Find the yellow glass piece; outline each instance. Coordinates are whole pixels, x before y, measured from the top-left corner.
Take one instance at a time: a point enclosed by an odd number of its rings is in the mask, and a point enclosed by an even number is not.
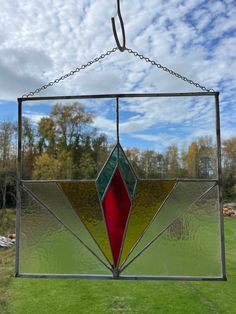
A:
[[[137,241],[142,235],[144,231],[147,227],[155,215],[159,210],[161,205],[169,194],[175,185],[175,181],[168,181],[146,180],[138,180],[137,183],[135,195],[133,201],[126,234],[120,262],[122,263],[126,258],[128,254]]]
[[[108,239],[105,225],[96,187],[95,181],[82,181],[80,182],[60,182],[59,184],[72,206],[79,217],[95,240],[96,241],[106,257],[112,264],[112,258],[110,246]]]

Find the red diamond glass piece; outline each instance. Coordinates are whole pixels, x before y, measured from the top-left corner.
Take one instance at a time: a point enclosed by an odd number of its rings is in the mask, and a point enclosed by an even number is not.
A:
[[[119,170],[117,167],[116,169],[109,186],[107,190],[102,203],[106,222],[107,229],[114,261],[114,266],[116,267],[118,263],[126,225],[128,219],[129,213],[131,206],[131,202],[127,191]]]

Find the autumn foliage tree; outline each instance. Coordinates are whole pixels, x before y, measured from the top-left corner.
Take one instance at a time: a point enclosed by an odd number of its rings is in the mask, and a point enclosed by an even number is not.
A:
[[[36,123],[23,116],[22,124],[22,141],[23,179],[95,179],[108,157],[113,147],[109,143],[107,135],[98,131],[93,124],[94,118],[93,114],[87,111],[81,103],[57,103],[52,107],[49,115],[42,118]],[[215,144],[210,136],[204,136],[194,140],[186,147],[180,147],[176,145],[167,146],[166,150],[161,152],[151,149],[142,150],[136,147],[128,148],[124,147],[126,155],[138,177],[143,178],[156,178],[160,179],[171,178],[216,178],[217,160]],[[3,121],[0,125],[0,208],[15,205],[17,130],[15,122]],[[236,200],[236,136],[222,142],[222,161],[224,180],[224,199],[229,200]]]
[[[236,200],[236,136],[229,139],[223,141],[222,146],[222,161],[224,173],[224,178],[223,182],[224,190],[224,198],[229,200],[233,198],[234,199]]]
[[[35,157],[34,169],[31,176],[35,179],[55,178],[69,179],[78,178],[94,178],[99,164],[107,158],[107,138],[105,134],[98,134],[97,130],[92,125],[93,119],[93,115],[85,110],[83,106],[79,103],[74,103],[70,104],[55,104],[52,108],[50,116],[41,118],[38,124],[38,144],[38,156]],[[51,163],[53,169],[48,169]]]

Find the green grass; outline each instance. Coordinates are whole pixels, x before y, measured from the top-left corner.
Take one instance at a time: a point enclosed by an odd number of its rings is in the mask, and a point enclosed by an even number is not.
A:
[[[12,274],[14,261],[14,249],[0,249],[0,313],[8,313],[7,309],[10,291],[8,290],[9,279]]]
[[[4,280],[4,303],[1,310],[0,304],[0,313],[21,314],[66,313],[71,314],[76,313],[94,313],[98,314],[115,313],[215,313],[228,313],[230,314],[235,313],[236,303],[236,272],[235,268],[236,262],[236,219],[225,218],[226,247],[227,271],[228,278],[228,282],[175,282],[153,281],[109,281],[87,280],[65,279],[40,279],[18,278],[11,277],[8,281]],[[8,270],[6,270],[5,277],[9,276],[9,268],[13,266],[10,258],[8,261]],[[4,254],[13,254],[12,250],[5,251]],[[4,259],[8,257],[0,255]]]
[[[9,280],[9,279],[13,272],[14,266],[15,251],[14,248],[6,249],[1,248],[3,249],[0,249],[0,313],[8,313],[8,310],[7,310],[10,292],[8,288]],[[0,218],[0,235],[7,235],[13,233],[15,233],[15,209],[6,209],[3,214]]]

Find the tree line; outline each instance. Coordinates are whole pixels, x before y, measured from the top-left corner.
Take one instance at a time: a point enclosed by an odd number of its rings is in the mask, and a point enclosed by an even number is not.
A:
[[[49,116],[41,118],[38,123],[34,123],[29,119],[23,116],[22,125],[22,139],[23,179],[95,179],[108,156],[114,146],[105,134],[99,132],[93,125],[94,116],[79,103],[74,103],[63,105],[58,103],[53,106]],[[187,148],[179,149],[177,145],[168,146],[165,152],[159,153],[153,150],[143,150],[133,147],[124,150],[137,175],[143,178],[215,178],[217,167],[217,160],[215,144],[210,136],[203,136],[192,142]],[[11,121],[1,121],[0,126],[0,208],[13,207],[16,202],[16,176],[17,154],[17,124]],[[236,200],[236,136],[222,142],[222,153],[223,187],[225,200]]]

